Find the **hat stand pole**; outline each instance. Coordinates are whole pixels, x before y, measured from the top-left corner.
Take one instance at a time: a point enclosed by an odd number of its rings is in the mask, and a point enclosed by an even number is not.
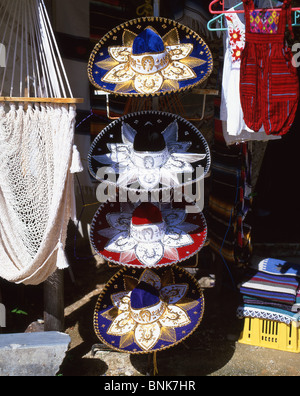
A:
[[[159,17],[160,15],[160,0],[154,0],[153,3],[153,16],[155,17]],[[159,98],[155,96],[154,95],[152,102],[153,110],[158,111],[159,109]]]

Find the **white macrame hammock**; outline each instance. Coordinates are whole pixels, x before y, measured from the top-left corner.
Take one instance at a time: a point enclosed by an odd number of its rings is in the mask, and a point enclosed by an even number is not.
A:
[[[82,171],[79,154],[74,143],[74,132],[77,100],[73,98],[63,65],[43,0],[0,0],[0,277],[12,282],[36,285],[45,281],[57,268],[62,269],[67,268],[68,264],[64,251],[68,225],[70,218],[75,219],[73,177],[73,173]]]

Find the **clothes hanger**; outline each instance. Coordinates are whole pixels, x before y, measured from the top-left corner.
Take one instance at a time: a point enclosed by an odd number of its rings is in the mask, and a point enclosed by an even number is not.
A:
[[[210,20],[207,24],[207,27],[209,31],[226,31],[227,29],[227,28],[224,23],[224,21],[225,13],[221,13],[223,14],[218,15]],[[242,5],[243,5],[243,2],[241,2],[239,3],[233,7],[231,8],[233,9],[237,8]],[[236,11],[238,11],[237,9]]]
[[[232,11],[225,10],[225,5],[224,0],[213,0],[209,5],[209,12],[212,14],[219,14],[228,13],[232,13]],[[292,11],[300,11],[300,7],[294,7],[296,8],[291,8]],[[244,13],[244,10],[235,10],[234,13]],[[219,5],[220,9],[217,10],[213,8],[214,6],[215,5]],[[273,10],[273,8],[269,8],[271,9],[266,9],[269,11]],[[262,11],[262,9],[257,9],[257,11]],[[280,11],[280,8],[277,10]]]
[[[224,0],[214,0],[210,3],[209,8],[210,12],[213,14],[218,14],[217,16],[213,18],[207,23],[207,27],[209,31],[226,31],[227,29],[224,22],[224,18],[227,12],[228,13],[244,13],[244,10],[232,10],[244,4],[241,2],[234,6],[229,10],[225,10],[224,7]],[[300,8],[292,8],[292,11],[294,11],[293,16],[293,21],[292,26],[300,26]],[[212,10],[212,6],[217,3],[219,3],[219,5],[223,6],[223,11],[211,11]],[[270,10],[274,9],[275,8],[271,8]]]

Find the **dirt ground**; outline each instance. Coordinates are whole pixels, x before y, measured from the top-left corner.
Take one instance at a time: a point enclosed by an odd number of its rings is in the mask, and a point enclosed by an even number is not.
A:
[[[157,353],[158,376],[300,376],[300,354],[275,350],[240,344],[238,340],[244,322],[236,317],[236,311],[239,301],[239,295],[233,287],[227,270],[219,263],[213,268],[205,251],[195,276],[203,280],[203,276],[214,275],[216,281],[214,287],[205,289],[205,311],[202,323],[193,335],[177,346]],[[95,258],[72,260],[71,271],[65,270],[65,332],[71,336],[71,344],[58,375],[67,376],[152,376],[154,367],[151,355],[133,355],[94,348],[99,341],[93,330],[93,314],[98,296],[106,283],[117,270],[108,266]],[[8,284],[1,280],[0,285],[3,301],[7,308],[7,327],[4,332],[42,331],[42,324],[36,325],[36,321],[43,318],[43,286],[34,287]]]
[[[202,280],[211,275],[215,277],[214,287],[205,288],[205,311],[203,320],[196,332],[182,343],[175,347],[157,354],[158,376],[300,376],[300,354],[244,345],[238,342],[244,322],[236,317],[236,309],[239,303],[240,295],[233,286],[227,269],[219,262],[211,264],[209,251],[204,248],[201,258],[199,268],[195,273],[197,279]],[[70,336],[72,340],[69,351],[60,372],[65,376],[144,376],[153,374],[152,355],[130,355],[123,353],[98,349],[93,354],[93,348],[99,341],[95,335],[92,324],[94,308],[99,294],[105,284],[117,270],[94,259],[84,265],[77,263],[73,268],[76,284],[66,281],[66,298],[65,321],[66,331]]]
[[[158,376],[296,376],[300,375],[300,355],[289,352],[284,352],[241,344],[237,342],[244,322],[236,318],[235,311],[237,300],[237,296],[230,288],[214,289],[205,290],[206,304],[204,318],[197,331],[183,343],[175,347],[157,354]],[[153,366],[148,356],[142,355],[135,356],[116,352],[99,351],[94,356],[91,352],[93,343],[97,343],[91,325],[92,312],[98,295],[95,288],[78,303],[78,309],[67,311],[66,319],[67,331],[72,340],[71,348],[62,369],[63,375],[87,375],[91,376],[108,375],[114,376],[133,375],[147,375],[152,374]],[[103,268],[99,271],[104,275],[108,276],[109,270]],[[99,292],[102,287],[99,283]]]

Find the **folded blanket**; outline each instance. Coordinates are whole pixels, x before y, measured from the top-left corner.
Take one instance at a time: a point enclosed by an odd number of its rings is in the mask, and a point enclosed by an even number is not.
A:
[[[271,301],[272,300],[261,299],[254,297],[244,295],[242,299],[242,304],[249,305],[253,305],[267,307],[271,307],[281,309],[285,311],[288,311],[292,313],[300,313],[300,290],[298,290],[295,301],[294,305],[283,304],[283,303]]]
[[[252,296],[262,299],[270,300],[275,302],[279,302],[285,304],[291,305],[295,304],[297,292],[299,288],[299,280],[297,277],[289,275],[275,275],[267,273],[260,271],[256,271],[247,281],[243,282],[240,286],[240,291],[243,295]]]
[[[237,308],[237,316],[240,320],[246,317],[264,319],[277,321],[285,323],[289,325],[292,322],[296,322],[298,327],[300,324],[300,313],[294,313],[284,310],[277,308],[252,305],[245,304],[241,305]]]
[[[258,266],[258,270],[267,273],[275,275],[283,275],[287,276],[298,277],[300,278],[300,264],[284,261],[286,260],[282,260],[271,258],[267,258],[259,262]]]

